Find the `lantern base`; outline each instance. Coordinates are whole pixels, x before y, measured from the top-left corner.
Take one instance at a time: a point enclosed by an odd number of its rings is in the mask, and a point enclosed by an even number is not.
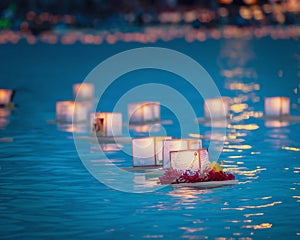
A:
[[[104,144],[108,143],[117,144],[131,144],[132,142],[132,138],[128,137],[103,137],[91,136],[88,136],[84,137],[76,137],[76,139],[84,141],[87,141],[91,143],[95,143]]]
[[[175,188],[182,187],[193,187],[201,189],[205,189],[216,188],[233,185],[240,183],[236,180],[226,180],[224,181],[213,181],[201,182],[191,183],[187,183],[171,184],[171,186]]]
[[[11,102],[12,103],[4,104],[0,104],[0,108],[9,109],[15,109],[16,107],[16,105],[15,104]]]
[[[263,119],[266,120],[274,120],[288,122],[293,123],[300,122],[300,116],[293,116],[289,115],[285,115],[283,116],[264,116]]]

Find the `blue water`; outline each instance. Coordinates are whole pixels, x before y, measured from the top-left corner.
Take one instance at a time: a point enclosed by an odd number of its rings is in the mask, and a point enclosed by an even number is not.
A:
[[[188,43],[180,39],[152,44],[127,43],[107,44],[96,46],[78,44],[70,45],[49,45],[42,43],[31,45],[21,41],[16,45],[1,45],[0,77],[0,87],[17,89],[14,101],[19,107],[0,118],[0,137],[7,139],[0,144],[0,235],[2,239],[175,239],[300,239],[299,217],[300,213],[300,148],[299,137],[300,125],[295,123],[280,127],[268,126],[265,120],[251,116],[247,118],[244,114],[248,112],[257,113],[263,112],[263,100],[265,96],[283,95],[291,98],[292,115],[299,115],[299,66],[300,42],[296,40],[273,40],[269,38],[260,39],[225,39]],[[242,110],[231,111],[233,118],[227,130],[227,138],[219,162],[224,161],[224,168],[234,173],[240,184],[229,187],[204,190],[189,188],[174,189],[169,186],[154,192],[137,194],[114,190],[101,183],[90,174],[81,162],[74,145],[72,132],[61,126],[46,121],[55,119],[55,101],[72,98],[72,84],[83,81],[86,76],[97,64],[116,53],[133,48],[145,46],[157,46],[170,48],[184,53],[196,60],[207,70],[214,80],[222,95],[229,96],[238,103],[246,104]],[[126,85],[121,80],[115,83],[114,94],[104,96],[100,108],[105,111],[110,111],[118,98],[127,90],[136,85],[153,81],[162,82],[180,90],[188,99],[199,117],[203,116],[203,104],[189,86],[182,85],[178,77],[166,72],[154,70],[134,72],[122,77],[128,80]],[[130,166],[132,158],[121,151],[110,151],[106,154],[119,166]],[[162,119],[172,119],[174,124],[165,126],[168,134],[178,137],[177,121],[170,111],[163,109]],[[201,136],[210,136],[210,127],[200,124],[200,132]],[[89,152],[91,158],[97,158],[96,145],[91,144]],[[248,84],[241,89],[232,88],[232,83]],[[226,75],[226,70],[235,70],[241,74]],[[203,143],[206,147],[210,141],[206,139]]]

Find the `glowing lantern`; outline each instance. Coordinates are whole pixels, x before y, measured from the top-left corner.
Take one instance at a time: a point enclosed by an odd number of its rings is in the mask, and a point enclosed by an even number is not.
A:
[[[224,4],[230,4],[234,1],[232,0],[219,0],[219,3]]]
[[[72,123],[83,122],[87,120],[88,109],[84,103],[77,102],[71,101],[61,101],[56,103],[56,120],[61,123]]]
[[[171,137],[163,136],[161,137],[154,137],[140,138],[132,139],[132,149],[133,163],[133,167],[150,166],[162,166],[163,156],[163,141],[167,139],[171,139]]]
[[[5,89],[0,89],[0,106],[4,106],[7,105],[12,102],[13,92],[14,94],[13,90]]]
[[[73,87],[73,94],[76,99],[76,100],[83,101],[90,100],[94,98],[94,85],[90,83],[80,83],[78,84],[74,84]]]
[[[166,168],[170,168],[170,152],[175,151],[185,150],[189,150],[191,149],[196,150],[202,148],[202,140],[200,139],[169,139],[171,140],[166,140],[164,141],[163,150],[163,167]]]
[[[204,112],[205,118],[209,118],[209,119],[213,118],[218,119],[226,118],[228,116],[229,110],[229,98],[225,97],[221,97],[223,98],[217,98],[205,99],[204,110]]]
[[[269,98],[265,98],[264,105],[265,111],[265,115],[268,117],[279,117],[286,116],[290,114],[290,99],[287,97],[271,97]]]
[[[244,0],[244,3],[249,5],[253,5],[257,3],[257,0]]]
[[[170,167],[175,169],[184,170],[190,169],[193,170],[198,170],[202,171],[210,167],[210,163],[207,149],[200,149],[196,150],[191,150],[171,151],[170,154]]]
[[[128,105],[128,118],[130,123],[140,123],[151,122],[156,121],[160,119],[160,106],[159,102],[141,102],[139,103],[133,103]]]
[[[96,135],[99,136],[113,137],[114,136],[122,136],[122,115],[121,113],[107,112],[99,112],[97,113],[91,113],[90,116],[90,124],[91,132]]]

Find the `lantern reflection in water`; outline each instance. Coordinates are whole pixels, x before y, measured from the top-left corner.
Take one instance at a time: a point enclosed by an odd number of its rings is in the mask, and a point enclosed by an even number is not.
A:
[[[85,101],[92,100],[94,97],[94,85],[90,83],[78,83],[73,85],[73,94],[75,99],[81,101]]]
[[[133,167],[150,166],[162,166],[163,156],[163,141],[167,139],[171,139],[171,137],[166,136],[162,136],[160,137],[154,137],[140,138],[132,139],[132,149],[133,163]]]
[[[122,114],[120,113],[106,112],[98,112],[96,113],[91,113],[90,116],[90,125],[91,133],[96,135],[99,136],[111,137],[116,136],[122,136]]]
[[[151,122],[160,120],[160,103],[158,102],[140,102],[138,103],[132,103],[128,105],[128,116],[129,122],[134,124],[139,123]]]
[[[4,108],[0,108],[0,129],[6,129],[4,128],[8,125],[9,121],[9,120],[6,118],[10,116],[11,112],[10,110]]]
[[[56,118],[57,122],[62,123],[77,123],[86,121],[87,119],[88,112],[88,108],[86,104],[80,102],[68,101],[60,101],[56,103]]]
[[[163,146],[163,167],[166,168],[170,168],[170,152],[173,151],[188,150],[192,149],[193,150],[197,150],[202,148],[202,140],[200,139],[168,139],[170,140],[165,140]]]
[[[290,99],[287,97],[268,97],[270,98],[265,98],[264,104],[265,116],[267,117],[280,118],[278,117],[288,116],[290,113]]]
[[[12,99],[14,91],[13,90],[5,89],[0,89],[0,106],[5,106],[12,102]]]
[[[204,111],[205,118],[212,119],[210,118],[218,119],[222,119],[227,117],[229,112],[229,98],[225,97],[221,97],[223,98],[215,98],[205,99],[204,110]]]

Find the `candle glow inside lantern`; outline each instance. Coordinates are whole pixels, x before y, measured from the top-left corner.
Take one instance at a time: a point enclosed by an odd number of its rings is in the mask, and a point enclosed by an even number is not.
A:
[[[170,168],[170,152],[174,151],[187,150],[194,150],[201,149],[202,147],[202,140],[200,139],[169,139],[171,140],[166,140],[164,141],[163,150],[163,168]]]
[[[163,136],[161,137],[152,137],[140,138],[132,139],[132,149],[133,163],[133,167],[158,166],[162,166],[163,156],[163,141],[167,139],[171,139],[172,138],[167,136]]]
[[[84,103],[77,102],[71,101],[58,101],[60,102],[56,102],[56,120],[61,123],[74,123],[83,122],[87,120],[88,109]]]
[[[98,112],[96,113],[91,113],[90,116],[90,125],[91,133],[96,135],[99,136],[111,137],[116,136],[122,136],[122,115],[121,113],[109,112]]]
[[[290,113],[290,99],[287,97],[268,97],[270,98],[265,98],[264,105],[265,115],[268,117],[277,117],[288,116]]]
[[[95,90],[94,89],[94,85],[90,83],[78,83],[73,85],[73,94],[75,99],[76,97],[76,100],[83,101],[92,100],[94,97]]]
[[[227,97],[222,97],[220,98],[215,98],[205,99],[204,108],[204,112],[205,118],[207,118],[211,119],[212,117],[212,116],[216,119],[220,119],[225,118],[228,116],[229,112],[229,98]]]
[[[132,103],[128,105],[128,118],[130,123],[140,123],[151,122],[155,121],[160,120],[160,103],[158,102],[140,102],[138,103]]]
[[[171,151],[170,154],[170,167],[174,169],[183,170],[183,171],[188,169],[193,170],[198,170],[202,171],[210,166],[210,163],[207,149],[199,149],[197,150],[189,150]]]
[[[5,89],[0,89],[0,106],[4,106],[7,105],[12,102],[13,92],[13,90]]]

